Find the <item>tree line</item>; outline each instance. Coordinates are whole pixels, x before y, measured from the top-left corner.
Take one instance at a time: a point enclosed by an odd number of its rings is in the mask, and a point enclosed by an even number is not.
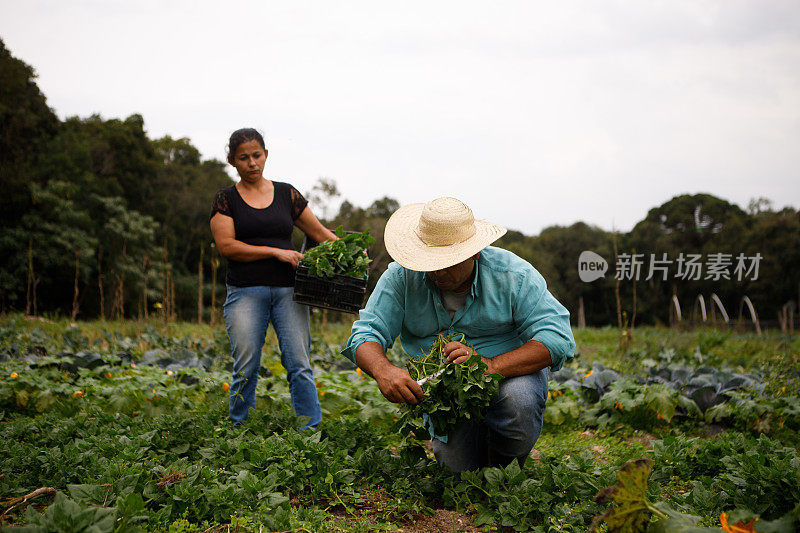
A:
[[[0,306],[33,314],[52,312],[85,317],[133,317],[159,312],[169,317],[188,318],[198,293],[198,264],[213,270],[219,262],[210,248],[208,217],[212,195],[231,182],[220,160],[202,161],[198,150],[187,139],[147,138],[142,117],[135,114],[123,120],[98,117],[58,119],[36,84],[33,68],[11,55],[0,40],[0,178],[5,193],[0,198],[0,258]]]
[[[216,190],[232,183],[220,160],[203,160],[189,139],[149,139],[139,114],[122,120],[97,117],[57,119],[37,85],[33,68],[10,54],[0,39],[0,180],[5,194],[0,195],[0,308],[34,314],[53,313],[85,318],[138,318],[157,313],[168,319],[217,320],[224,295],[224,263],[214,248],[208,225],[210,203]],[[534,237],[512,230],[497,243],[531,262],[544,276],[552,292],[569,308],[576,325],[667,323],[675,319],[675,301],[681,306],[684,320],[697,312],[697,296],[715,294],[734,316],[744,295],[748,296],[763,319],[785,318],[800,297],[800,213],[794,208],[774,209],[767,199],[753,200],[746,210],[709,194],[680,195],[653,209],[628,233],[608,231],[583,223],[549,227]],[[370,289],[391,260],[383,244],[383,227],[399,203],[388,195],[363,208],[341,201],[334,181],[321,178],[311,191],[303,191],[327,226],[369,232],[377,239],[371,248]],[[585,251],[593,252],[608,264],[605,274],[589,282],[581,278],[581,268],[600,268],[602,264],[578,264]]]
[[[722,314],[710,298],[715,294],[732,320],[737,320],[744,296],[749,298],[761,321],[776,327],[781,320],[797,316],[797,302],[800,297],[800,212],[793,208],[773,209],[769,201],[762,199],[752,200],[746,210],[710,194],[679,195],[652,210],[628,233],[609,231],[581,222],[566,226],[552,226],[533,237],[512,229],[494,245],[510,250],[531,263],[546,279],[550,291],[570,310],[573,324],[593,326],[614,325],[624,329],[639,324],[668,324],[677,322],[676,307],[681,311],[681,322],[702,322],[702,309],[698,297],[702,295],[707,319]],[[358,208],[344,200],[337,215],[328,222],[332,226],[342,225],[351,230],[369,230],[378,240],[369,251],[373,261],[370,279],[370,288],[391,260],[385,250],[382,239],[385,221],[400,204],[388,197],[376,201],[366,209]],[[591,281],[582,280],[580,260],[584,252],[592,252],[607,262],[606,274]],[[750,322],[749,310],[744,308],[744,316]]]

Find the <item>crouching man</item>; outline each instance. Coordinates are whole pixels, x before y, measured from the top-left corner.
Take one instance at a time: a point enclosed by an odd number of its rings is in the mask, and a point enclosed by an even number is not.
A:
[[[404,351],[412,356],[427,352],[439,334],[463,333],[468,346],[456,341],[447,344],[444,351],[450,363],[463,363],[476,349],[488,366],[487,372],[504,376],[483,420],[462,423],[443,437],[433,439],[433,448],[437,461],[456,471],[472,470],[487,466],[505,466],[516,458],[522,463],[531,451],[541,432],[548,391],[548,371],[560,369],[565,360],[573,356],[575,345],[570,326],[568,311],[548,292],[545,280],[529,263],[508,251],[489,245],[507,232],[503,227],[474,218],[470,208],[455,198],[440,198],[425,204],[411,204],[398,209],[387,222],[384,239],[387,251],[394,260],[379,280],[358,320],[353,325],[351,335],[342,353],[375,379],[382,394],[391,402],[417,404],[425,394],[406,369],[392,365],[385,354],[399,336]]]

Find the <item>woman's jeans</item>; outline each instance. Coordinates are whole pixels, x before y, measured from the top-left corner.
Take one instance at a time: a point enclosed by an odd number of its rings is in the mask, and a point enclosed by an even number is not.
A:
[[[228,286],[227,298],[224,307],[224,315],[233,355],[233,377],[230,389],[230,418],[237,424],[246,419],[250,408],[255,408],[255,393],[260,366],[261,353],[269,323],[273,324],[277,337],[281,354],[281,361],[287,372],[292,407],[298,416],[309,418],[305,428],[317,426],[321,420],[321,411],[316,386],[309,359],[310,339],[309,308],[292,300],[293,288],[264,286],[242,287]]]
[[[499,385],[499,392],[491,401],[484,419],[479,421],[467,421],[457,426],[448,433],[446,443],[433,438],[433,450],[438,462],[448,467],[455,472],[478,469],[487,466],[505,466],[514,459],[524,461],[538,439],[543,425],[543,414],[547,398],[549,370],[546,368],[533,374],[503,379]]]

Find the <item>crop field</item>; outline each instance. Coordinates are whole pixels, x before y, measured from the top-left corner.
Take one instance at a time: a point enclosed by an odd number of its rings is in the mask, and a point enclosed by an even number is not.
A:
[[[400,433],[400,410],[381,396],[374,382],[337,353],[349,334],[349,324],[313,322],[313,362],[324,420],[316,430],[301,430],[289,406],[288,389],[272,331],[264,348],[257,406],[246,423],[234,427],[227,418],[228,384],[231,379],[228,339],[222,326],[157,322],[69,322],[11,316],[0,317],[0,529],[14,531],[307,531],[538,531],[772,531],[800,530],[800,338],[771,333],[760,336],[708,329],[685,332],[652,328],[636,329],[624,355],[615,329],[575,329],[578,356],[552,377],[543,433],[525,464],[453,475],[435,463],[428,443]],[[396,345],[389,357],[403,365],[403,354]]]

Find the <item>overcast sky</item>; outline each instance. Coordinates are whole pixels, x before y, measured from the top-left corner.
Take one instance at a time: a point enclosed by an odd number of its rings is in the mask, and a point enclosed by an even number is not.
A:
[[[629,230],[648,210],[679,194],[708,192],[745,207],[752,197],[767,197],[777,206],[800,206],[800,2],[790,0],[515,2],[379,2],[251,2],[125,1],[38,1],[0,0],[0,36],[12,54],[35,67],[49,104],[61,118],[97,113],[107,119],[141,113],[149,136],[188,137],[206,158],[224,159],[227,136],[238,127],[255,126],[265,134],[270,152],[265,175],[307,192],[321,175],[335,180],[344,198],[361,207],[387,195],[403,204],[452,195],[470,204],[476,216],[534,235],[547,226],[584,221],[608,229]]]

